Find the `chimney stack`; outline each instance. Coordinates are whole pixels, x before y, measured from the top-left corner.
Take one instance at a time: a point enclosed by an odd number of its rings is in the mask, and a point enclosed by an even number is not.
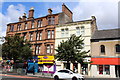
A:
[[[26,13],[24,13],[22,17],[22,21],[26,21]]]
[[[28,19],[33,19],[34,17],[34,7],[31,7],[29,11]]]
[[[62,12],[64,12],[70,19],[71,20],[72,20],[72,16],[73,14],[71,10],[63,3],[62,8]]]
[[[52,14],[52,9],[50,7],[48,10],[49,15],[50,14]]]
[[[19,16],[19,22],[23,21],[22,20],[21,16],[20,18]]]
[[[96,17],[95,16],[91,16],[92,20],[96,20]]]

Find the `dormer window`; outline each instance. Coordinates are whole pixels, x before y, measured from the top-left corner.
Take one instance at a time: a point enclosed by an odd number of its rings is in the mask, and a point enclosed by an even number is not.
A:
[[[52,17],[48,17],[48,25],[52,25],[55,24],[55,17],[51,16]]]

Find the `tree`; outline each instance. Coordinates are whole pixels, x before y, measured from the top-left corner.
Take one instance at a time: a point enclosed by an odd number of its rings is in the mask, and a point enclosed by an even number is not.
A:
[[[57,59],[61,61],[67,61],[67,63],[72,62],[70,63],[75,63],[76,61],[82,64],[84,63],[83,60],[87,55],[88,51],[83,51],[84,46],[83,48],[84,42],[83,44],[84,39],[82,39],[81,35],[77,37],[74,33],[68,40],[64,41],[61,42],[59,46],[58,44],[57,50],[56,48],[57,54],[55,55],[56,59]]]
[[[2,57],[4,57],[6,59],[13,59],[15,63],[16,61],[17,60],[27,60],[27,59],[32,57],[32,50],[30,48],[31,44],[26,40],[22,39],[24,38],[17,35],[14,36],[9,37],[11,36],[9,36],[4,38],[5,40],[5,41],[2,45]]]

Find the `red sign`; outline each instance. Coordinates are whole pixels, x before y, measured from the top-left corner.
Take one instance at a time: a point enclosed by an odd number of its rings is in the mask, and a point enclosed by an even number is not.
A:
[[[120,58],[91,58],[92,63],[91,64],[106,65],[120,65]]]

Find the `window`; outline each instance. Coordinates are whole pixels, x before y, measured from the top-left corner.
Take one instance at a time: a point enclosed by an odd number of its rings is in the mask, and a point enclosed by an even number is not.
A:
[[[47,37],[48,35],[48,39],[50,39],[51,34],[50,36],[50,30],[48,30]]]
[[[64,29],[61,29],[61,37],[64,37]]]
[[[84,35],[85,31],[84,26],[82,26],[81,29],[81,34]]]
[[[53,17],[48,17],[48,25],[53,25],[55,21],[55,18]]]
[[[61,70],[57,72],[65,73],[69,73],[69,71],[67,70]]]
[[[40,32],[39,35],[40,40],[42,40],[42,32]]]
[[[21,29],[21,24],[18,24],[17,30],[20,31]]]
[[[10,25],[10,30],[11,32],[14,31],[14,25]]]
[[[37,39],[38,40],[42,40],[42,32],[38,32],[36,33]]]
[[[98,65],[98,68],[99,74],[104,75],[110,75],[110,66],[108,65]]]
[[[34,28],[34,21],[32,21],[32,28]]]
[[[116,44],[116,52],[120,52],[120,45],[118,44]]]
[[[52,54],[54,50],[53,49],[53,45],[51,45],[51,52]]]
[[[34,53],[39,54],[40,54],[40,53],[41,48],[40,45],[36,45],[36,52]]]
[[[50,53],[50,45],[47,45],[47,53]]]
[[[105,46],[103,45],[100,46],[101,52],[101,53],[105,53]]]
[[[66,38],[67,37],[69,33],[68,28],[66,28],[65,31]]]
[[[80,35],[80,28],[78,27],[76,27],[76,35]]]
[[[42,20],[38,20],[38,27],[42,27]]]
[[[54,38],[54,30],[52,30],[52,38]]]
[[[25,28],[26,30],[28,26],[26,22],[25,24]]]
[[[33,33],[30,33],[30,41],[34,40],[33,39]]]

